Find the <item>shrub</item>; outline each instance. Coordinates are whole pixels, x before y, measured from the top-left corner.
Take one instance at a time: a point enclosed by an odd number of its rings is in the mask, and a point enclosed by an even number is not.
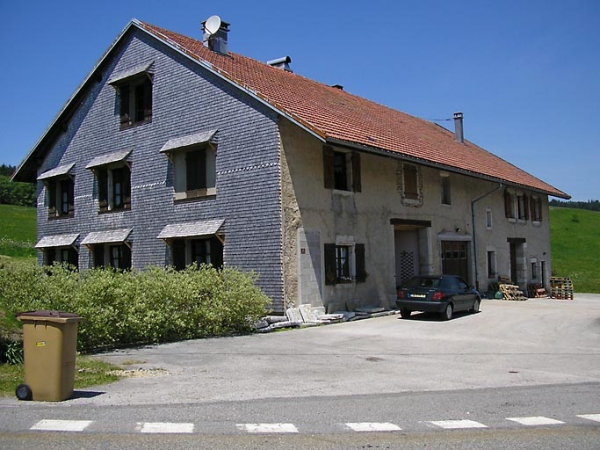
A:
[[[256,276],[230,268],[218,270],[210,266],[191,266],[182,271],[166,268],[151,267],[143,271],[115,271],[111,269],[93,269],[79,273],[64,265],[40,267],[28,262],[7,262],[0,266],[0,309],[6,312],[6,326],[14,326],[14,314],[20,311],[37,310],[60,310],[78,314],[85,319],[79,326],[78,339],[79,349],[85,351],[129,345],[153,343],[247,332],[251,330],[253,323],[265,314],[269,300],[255,284]]]

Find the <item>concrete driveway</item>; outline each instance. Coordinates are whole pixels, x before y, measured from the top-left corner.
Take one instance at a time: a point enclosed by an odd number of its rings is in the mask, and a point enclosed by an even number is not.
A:
[[[136,372],[139,376],[94,389],[103,395],[78,392],[77,397],[69,402],[105,405],[168,404],[284,397],[295,397],[517,386],[590,382],[600,382],[600,295],[578,294],[574,300],[533,299],[523,302],[484,300],[479,314],[458,315],[450,322],[442,322],[435,317],[415,314],[407,321],[397,315],[319,327],[237,337],[198,340],[113,352],[98,357],[130,369],[146,369]]]

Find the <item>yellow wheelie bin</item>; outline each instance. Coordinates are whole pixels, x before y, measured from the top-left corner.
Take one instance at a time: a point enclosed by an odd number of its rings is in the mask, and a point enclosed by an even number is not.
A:
[[[84,319],[76,314],[58,311],[45,311],[18,312],[17,319],[23,323],[24,372],[25,378],[25,383],[17,387],[16,394],[19,399],[26,400],[57,402],[69,399],[73,395],[78,323]]]

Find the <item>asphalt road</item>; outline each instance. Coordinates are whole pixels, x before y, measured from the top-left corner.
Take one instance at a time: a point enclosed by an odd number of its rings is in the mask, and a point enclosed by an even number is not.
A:
[[[355,322],[260,335],[191,341],[115,352],[97,356],[135,370],[136,376],[108,386],[77,392],[74,399],[59,403],[20,402],[13,398],[0,399],[0,440],[2,448],[125,448],[157,448],[161,442],[169,448],[262,448],[267,445],[279,448],[465,448],[556,448],[599,449],[600,441],[600,295],[579,295],[572,301],[533,299],[523,302],[485,300],[478,315],[460,315],[447,323],[425,315],[414,315],[409,321],[391,316]],[[59,428],[82,425],[82,430],[64,431]]]

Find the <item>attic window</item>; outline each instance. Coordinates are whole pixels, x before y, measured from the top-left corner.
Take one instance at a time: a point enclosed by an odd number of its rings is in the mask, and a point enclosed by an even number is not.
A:
[[[360,154],[356,152],[346,152],[334,151],[332,147],[328,146],[323,146],[324,177],[324,188],[342,191],[346,191],[361,192],[362,188],[361,183]]]
[[[147,63],[117,74],[109,80],[109,84],[113,85],[116,89],[118,94],[117,102],[120,116],[120,128],[124,129],[143,124],[148,123],[152,121],[152,90],[153,74],[149,71],[153,63]]]

